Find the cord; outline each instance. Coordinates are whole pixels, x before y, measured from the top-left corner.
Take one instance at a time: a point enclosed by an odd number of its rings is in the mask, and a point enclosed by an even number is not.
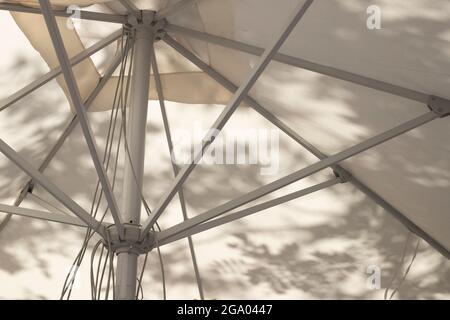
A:
[[[410,263],[396,288],[392,291],[389,296],[389,291],[392,287],[399,274],[401,270],[405,260],[408,247],[413,234],[413,233],[409,231],[404,245],[401,258],[397,268],[388,286],[385,290],[384,295],[384,300],[391,300],[399,290],[407,276],[410,270],[418,252],[420,241],[420,237],[418,240],[412,257]]]
[[[114,98],[108,130],[106,146],[104,153],[103,162],[105,164],[106,170],[108,170],[110,162],[114,134],[117,123],[118,113],[117,97],[120,84],[123,83],[124,73],[128,59],[124,52],[128,53],[131,45],[131,40],[127,36],[124,47],[124,41],[125,33],[123,33],[120,43],[121,54],[123,59],[121,65],[119,79]],[[69,299],[71,294],[74,281],[79,267],[83,259],[89,243],[95,231],[89,228],[86,232],[84,241],[80,250],[73,263],[64,283],[61,295],[62,300],[67,292],[67,299]],[[91,208],[91,214],[94,218],[97,216],[99,207],[103,196],[103,190],[99,194],[100,184],[98,180]],[[119,145],[120,147],[121,131],[119,134],[119,140],[114,167],[114,175],[113,179],[115,183],[117,171],[118,155]],[[101,218],[100,222],[102,222],[106,215],[108,208],[107,208]],[[113,266],[110,266],[109,278],[112,273],[113,275]],[[110,278],[108,280],[108,285],[110,282]],[[113,261],[113,257],[109,259]],[[109,247],[109,254],[111,251]],[[91,286],[95,284],[92,282]],[[72,277],[69,279],[72,274]]]

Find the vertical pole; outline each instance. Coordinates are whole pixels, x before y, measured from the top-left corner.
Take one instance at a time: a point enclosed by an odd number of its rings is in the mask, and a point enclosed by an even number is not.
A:
[[[148,93],[151,61],[153,49],[153,32],[150,25],[145,25],[141,23],[137,25],[135,35],[135,43],[131,84],[129,112],[129,118],[126,125],[127,141],[130,157],[126,156],[124,176],[123,197],[123,222],[134,225],[140,225],[141,203],[141,193],[143,181],[143,173],[145,153],[145,139],[148,103]],[[117,252],[117,272],[116,291],[117,299],[126,300],[130,300],[135,299],[136,293],[137,271],[137,266],[138,254],[131,250],[123,250]]]

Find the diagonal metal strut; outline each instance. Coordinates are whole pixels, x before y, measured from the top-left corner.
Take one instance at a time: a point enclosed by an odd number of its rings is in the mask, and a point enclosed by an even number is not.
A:
[[[158,239],[158,244],[163,245],[203,232],[222,225],[245,217],[298,198],[302,197],[335,185],[342,182],[340,178],[335,178],[318,184],[281,197],[271,200],[256,205],[230,214],[189,228],[174,234],[169,231],[171,230],[165,230],[155,235]]]
[[[79,13],[80,13],[79,18],[81,19],[97,21],[123,24],[127,23],[127,16],[123,15],[113,14],[108,14],[99,12],[80,10]],[[30,7],[17,4],[7,3],[0,3],[0,10],[3,10],[13,12],[18,12],[36,14],[42,14],[42,11],[38,8]],[[65,9],[63,10],[53,10],[55,16],[64,17],[69,17],[73,15],[73,13]]]
[[[104,167],[100,159],[97,146],[88,119],[86,110],[80,95],[70,63],[63,42],[62,38],[57,25],[55,17],[52,13],[48,0],[40,0],[41,9],[49,31],[53,44],[55,50],[69,91],[72,102],[77,112],[81,127],[84,135],[96,170],[98,175],[112,216],[120,234],[123,235],[123,227],[118,207],[111,185],[109,181]]]
[[[213,132],[216,133],[222,130],[226,123],[245,97],[259,77],[265,69],[281,46],[312,4],[314,0],[307,0],[299,9],[283,30],[281,34],[274,39],[274,41],[268,48],[261,57],[259,62],[252,70],[241,86],[236,92],[233,97],[213,125],[212,128],[203,141],[201,151],[194,156],[192,161],[181,170],[170,189],[163,197],[152,214],[143,225],[143,233],[142,238],[149,232],[151,228],[167,206],[178,190],[201,159],[204,152],[214,140]]]
[[[3,100],[0,105],[0,111],[4,110],[27,95],[44,85],[58,76],[62,73],[61,67],[56,67],[45,74],[31,83],[21,89],[9,97]],[[104,48],[119,38],[122,34],[122,30],[118,30],[107,37],[99,41],[95,44],[81,52],[72,58],[70,60],[70,65],[73,67],[84,60],[91,56],[100,50]]]
[[[339,165],[330,166],[337,175],[348,180],[354,186],[365,194],[401,222],[409,229],[416,234],[421,237],[442,254],[446,257],[450,259],[450,252],[426,232],[414,223],[403,214],[357,178]],[[254,99],[247,95],[245,100],[247,104],[290,137],[319,159],[327,158],[326,154],[322,152],[316,147],[306,140],[273,114],[266,108],[261,105]],[[229,91],[234,92],[237,90],[237,86],[214,69],[205,63],[190,51],[183,46],[168,35],[163,38],[166,43],[190,61]]]
[[[59,188],[54,184],[20,155],[15,151],[0,138],[0,150],[3,154],[35,180],[38,183],[64,205],[76,215],[91,228],[104,237],[106,236],[104,228],[99,222],[90,215]]]
[[[370,88],[419,102],[427,103],[429,95],[418,91],[406,88],[353,73],[336,68],[323,65],[303,59],[279,53],[274,56],[273,60],[283,63],[328,76]],[[263,53],[264,49],[256,46],[206,33],[179,26],[168,24],[165,28],[167,32],[183,35],[224,47],[259,56]]]
[[[214,218],[227,212],[264,196],[268,194],[320,171],[374,147],[433,120],[438,117],[433,111],[424,114],[364,141],[336,154],[330,156],[313,164],[275,181],[237,198],[223,204],[206,212],[170,228],[166,229],[167,235],[174,235]]]
[[[78,123],[78,117],[75,113],[69,122],[67,126],[61,134],[56,142],[52,147],[49,152],[44,159],[38,169],[39,172],[43,172],[48,166],[54,157],[62,146],[66,139],[72,132],[75,128]],[[90,108],[89,107],[101,91],[113,73],[121,62],[121,54],[117,54],[106,71],[104,75],[91,94],[90,94],[85,103],[86,108]],[[32,191],[34,183],[33,179],[31,177],[24,185],[19,192],[14,202],[14,206],[19,206],[25,198],[28,193]],[[6,216],[0,224],[0,231],[5,227],[11,218],[12,214],[7,214]]]
[[[38,219],[54,222],[76,226],[83,227],[88,227],[88,225],[78,218],[70,216],[60,213],[43,211],[25,208],[0,204],[0,212]]]
[[[151,55],[155,58],[152,61],[152,67],[161,111],[165,133],[171,160],[174,176],[176,177],[179,171],[174,157],[173,150],[173,144],[170,129],[168,118],[165,105],[165,102],[162,85],[158,68],[155,52]],[[204,300],[204,296],[203,287],[200,274],[199,268],[197,262],[194,245],[192,237],[188,236],[187,238],[193,266],[195,275],[196,277],[199,294],[201,300]],[[184,194],[182,186],[178,191],[178,195],[181,209],[184,221],[188,220],[188,216]]]

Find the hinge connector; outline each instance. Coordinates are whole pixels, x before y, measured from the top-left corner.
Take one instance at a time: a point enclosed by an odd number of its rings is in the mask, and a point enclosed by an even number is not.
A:
[[[430,96],[427,105],[430,109],[432,111],[442,118],[450,115],[450,100],[442,98],[435,96]]]
[[[340,179],[340,183],[345,183],[351,180],[352,179],[352,175],[346,170],[341,167],[335,167],[333,171],[335,176]]]

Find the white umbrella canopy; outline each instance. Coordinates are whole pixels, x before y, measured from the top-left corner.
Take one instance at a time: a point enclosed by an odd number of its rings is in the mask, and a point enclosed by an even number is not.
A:
[[[430,96],[437,96],[446,108],[450,78],[448,13],[450,8],[447,1],[395,3],[387,1],[337,1],[314,2],[274,58],[249,93],[259,104],[247,101],[245,105],[270,111],[270,119],[289,127],[311,144],[306,147],[321,158],[335,154],[424,114],[436,114],[427,107]],[[359,279],[345,276],[345,289],[328,296],[320,289],[307,291],[311,282],[301,277],[302,268],[316,262],[343,263],[349,275],[354,267],[349,257],[339,262],[339,256],[322,256],[353,244],[352,229],[366,229],[387,240],[375,243],[386,256],[400,254],[401,244],[394,236],[401,229],[392,219],[372,213],[371,218],[354,218],[377,208],[371,201],[375,199],[390,213],[448,258],[450,239],[448,232],[450,200],[449,120],[444,118],[434,120],[411,131],[344,161],[336,171],[352,173],[353,180],[295,201],[295,206],[283,205],[266,211],[272,215],[264,222],[256,216],[245,219],[246,225],[234,223],[229,228],[235,237],[228,249],[219,251],[231,260],[211,254],[211,247],[201,244],[198,254],[200,262],[213,261],[221,273],[246,273],[251,281],[268,287],[274,297],[331,297],[352,296],[378,297],[365,290],[351,292],[351,283]],[[154,43],[165,100],[179,103],[168,103],[173,128],[181,128],[200,120],[211,125],[221,111],[220,104],[226,104],[232,97],[231,93],[206,73],[214,70],[236,86],[244,83],[251,69],[257,65],[260,48],[267,48],[299,5],[299,1],[204,1],[189,1],[168,17],[163,40]],[[280,169],[274,176],[262,176],[254,167],[213,169],[204,164],[196,168],[186,184],[188,211],[195,215],[317,162],[316,158],[286,135],[281,141]],[[61,176],[56,166],[67,166],[71,159],[74,167],[89,161],[81,130],[75,129],[68,141],[79,154],[85,154],[84,160],[76,158],[65,143],[46,173],[61,188],[86,208],[92,200],[96,179],[95,172],[90,164]],[[84,20],[73,29],[67,28],[67,18],[59,17],[58,24],[69,57],[73,57],[120,28],[120,24]],[[41,14],[17,13],[11,14],[21,31],[51,69],[60,65]],[[85,101],[91,94],[119,49],[114,40],[105,51],[85,60],[73,68],[80,94]],[[149,203],[156,204],[172,186],[170,158],[148,151],[143,184],[154,191],[143,189]],[[88,111],[100,111],[89,116],[99,144],[103,145],[107,127],[107,122],[119,76],[117,70],[91,104]],[[278,239],[279,254],[273,254],[277,249],[259,254],[268,235],[257,237],[258,230],[276,230],[289,242],[293,234],[286,231],[294,222],[305,235],[295,235],[298,245],[284,247]],[[240,106],[225,128],[275,128],[246,106]],[[122,17],[128,12],[117,2],[83,2],[84,9]],[[53,143],[44,139],[37,148],[24,133],[21,138],[10,133],[7,142],[20,151],[24,144],[33,145],[34,152],[47,152]],[[163,149],[164,128],[155,120],[147,134],[153,142],[147,142],[147,151]],[[332,171],[328,169],[283,190],[283,194],[310,186],[331,178]],[[366,10],[371,4],[382,8],[381,30],[369,30],[366,24],[368,17]],[[161,222],[163,229],[181,221],[176,201],[172,202]],[[136,2],[139,8],[163,12],[178,1]],[[291,268],[281,268],[274,262],[277,258],[292,261],[302,242],[306,242],[300,262]],[[60,121],[66,110],[43,107],[36,114]],[[367,259],[358,260],[359,267],[373,259],[363,244],[354,249]],[[198,235],[199,242],[211,242],[217,234],[214,230]],[[448,264],[434,263],[436,275],[448,275]],[[152,76],[150,83],[149,98],[155,101],[158,97]],[[436,297],[450,284],[445,283],[426,294]],[[63,77],[59,76],[57,81],[70,101],[70,94]],[[47,200],[54,202],[38,185],[34,193]],[[357,219],[341,228],[334,227],[340,219]],[[159,112],[149,107],[150,119],[161,119]],[[251,266],[262,262],[274,267],[261,270]],[[71,1],[51,2],[58,8],[70,5]],[[234,248],[239,250],[243,259],[236,262]],[[370,195],[372,200],[357,192],[358,187]],[[19,4],[35,8],[38,1]],[[279,272],[287,272],[292,281],[279,276]],[[228,243],[219,241],[216,247],[225,249]],[[428,261],[440,261],[427,252]],[[207,290],[218,296],[209,282]],[[117,183],[116,194],[120,194],[121,183]],[[329,213],[340,216],[336,222]],[[200,258],[200,253],[207,254],[210,258]],[[167,246],[173,249],[179,241]],[[345,211],[355,211],[346,217]]]

